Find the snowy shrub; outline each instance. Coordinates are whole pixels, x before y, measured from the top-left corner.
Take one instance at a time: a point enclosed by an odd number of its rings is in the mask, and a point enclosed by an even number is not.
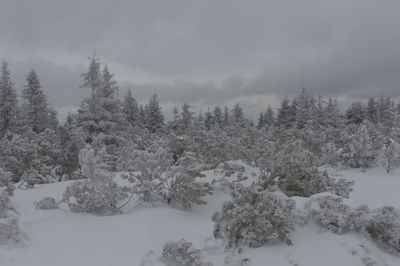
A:
[[[0,168],[0,188],[4,188],[7,192],[8,194],[12,196],[14,191],[14,186],[12,180],[12,176],[10,172],[7,172]]]
[[[53,130],[48,129],[38,135],[30,130],[21,135],[16,134],[5,137],[0,141],[0,156],[2,160],[0,162],[1,167],[5,170],[12,173],[12,177],[14,182],[22,181],[31,187],[37,184],[49,183],[57,180],[57,170],[60,166],[61,161],[62,151],[57,142],[57,136]]]
[[[45,197],[40,201],[35,204],[36,208],[36,209],[41,210],[58,209],[59,207],[55,199],[50,197]]]
[[[161,257],[161,261],[167,264],[165,265],[176,266],[212,266],[212,263],[207,263],[203,262],[203,258],[200,249],[195,249],[192,243],[182,239],[178,241],[169,241],[166,243],[164,245]]]
[[[238,138],[230,135],[226,132],[218,128],[214,128],[210,130],[199,130],[191,132],[192,133],[189,137],[187,145],[188,145],[188,150],[193,152],[200,157],[202,161],[215,167],[222,162],[243,158],[245,154],[242,146]]]
[[[353,186],[354,182],[342,178],[337,180],[334,178],[329,176],[328,172],[319,170],[314,168],[307,171],[303,171],[302,175],[292,174],[296,176],[283,180],[279,183],[279,187],[286,193],[289,195],[300,196],[308,197],[318,193],[327,192],[331,192],[339,196],[348,198]]]
[[[214,173],[216,173],[220,174],[225,177],[236,177],[236,178],[235,182],[239,181],[243,181],[249,178],[243,174],[245,173],[245,168],[242,162],[238,161],[227,161],[225,162],[220,164],[215,168]]]
[[[186,207],[190,207],[192,203],[199,204],[203,204],[207,203],[200,198],[212,192],[212,188],[208,183],[199,181],[202,176],[200,172],[201,165],[192,153],[187,152],[182,155],[174,165],[172,155],[161,147],[154,152],[146,151],[136,151],[136,159],[132,166],[135,171],[123,176],[129,180],[133,185],[133,192],[145,201],[164,201],[168,204],[176,202]]]
[[[291,244],[289,237],[290,232],[293,228],[293,221],[292,214],[295,207],[295,202],[279,191],[266,191],[262,190],[258,191],[256,187],[244,187],[238,184],[233,193],[233,200],[230,202],[225,202],[221,211],[214,214],[211,221],[215,222],[214,231],[214,237],[221,238],[225,241],[227,248],[232,248],[245,246],[252,247],[258,247],[273,239],[279,239],[286,242],[287,244]]]
[[[377,150],[375,146],[369,130],[368,124],[363,123],[358,126],[354,131],[353,129],[353,125],[350,126],[348,130],[349,132],[343,132],[343,137],[346,143],[343,148],[342,161],[344,165],[353,168],[360,168],[364,169],[368,168],[372,166],[377,156]]]
[[[108,213],[114,213],[118,212],[117,204],[128,196],[126,188],[120,187],[112,179],[114,175],[109,171],[110,167],[107,163],[107,154],[105,149],[95,150],[89,144],[79,153],[79,158],[82,174],[88,179],[81,181],[76,181],[67,187],[63,195],[63,201],[67,202],[70,209],[75,212]]]
[[[379,209],[373,211],[367,219],[365,223],[365,230],[371,238],[372,238],[383,247],[383,248],[391,253],[399,255],[400,253],[400,211],[396,210],[395,208],[386,206]]]
[[[13,217],[9,218],[0,218],[0,246],[4,244],[6,244],[10,242],[15,242],[20,240],[20,231],[18,223],[18,219],[16,217]]]
[[[256,163],[260,170],[261,175],[260,184],[265,187],[272,185],[277,186],[286,194],[290,196],[301,196],[306,197],[323,192],[331,192],[340,196],[348,197],[352,189],[353,182],[342,179],[337,180],[330,176],[328,172],[320,170],[317,166],[315,156],[309,150],[304,147],[304,143],[300,139],[287,142],[273,144],[269,141],[265,142],[265,149],[272,149],[272,152],[264,153],[268,155],[264,160],[257,160]]]
[[[133,150],[134,154],[132,156],[131,167],[132,171],[127,175],[121,176],[133,184],[132,185],[133,192],[142,200],[151,202],[160,200],[162,197],[160,194],[164,181],[163,175],[173,163],[172,155],[166,150],[161,147],[154,151],[154,152],[146,150]]]
[[[3,188],[0,188],[0,245],[6,244],[12,242],[19,241],[21,234],[18,223],[18,218],[12,215],[11,214],[11,210],[15,212],[10,202],[9,195],[7,191]]]
[[[393,169],[400,166],[400,144],[396,142],[396,141],[392,139],[388,139],[384,146],[382,151],[381,162],[382,165],[385,169],[388,174],[392,169]]]
[[[361,230],[364,226],[365,219],[369,212],[367,206],[362,205],[355,209],[353,209],[348,205],[343,202],[343,198],[337,196],[329,193],[321,193],[310,198],[305,204],[305,211],[306,209],[308,219],[329,230],[338,234],[350,231]]]
[[[179,203],[185,207],[191,207],[192,204],[206,204],[206,202],[200,198],[213,192],[213,188],[206,182],[198,181],[198,178],[204,177],[198,170],[199,163],[192,153],[185,153],[177,162],[174,166],[170,167],[167,172],[164,173],[164,180],[161,192],[161,194],[166,200],[168,204],[174,201]]]
[[[10,201],[8,192],[3,188],[0,188],[0,219],[3,218],[5,218],[9,216],[9,211],[13,209],[11,204]]]
[[[353,208],[343,202],[343,198],[331,194],[323,193],[310,198],[305,204],[306,215],[308,219],[329,230],[335,233],[344,233],[350,231],[358,232],[371,238],[383,247],[383,248],[391,253],[400,255],[400,212],[392,207],[383,207],[376,210],[370,211],[366,205],[361,205],[355,208]]]

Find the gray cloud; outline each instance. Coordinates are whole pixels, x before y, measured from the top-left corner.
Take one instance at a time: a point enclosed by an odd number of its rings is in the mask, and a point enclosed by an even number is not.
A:
[[[43,0],[0,0],[0,57],[9,61],[16,83],[20,84],[24,74],[32,66],[36,67],[50,100],[56,107],[65,108],[78,105],[85,92],[78,89],[80,74],[88,61],[84,58],[94,50],[114,69],[121,86],[121,94],[128,87],[132,88],[140,101],[146,99],[154,92],[158,93],[161,101],[173,103],[187,102],[200,106],[230,103],[240,100],[251,106],[273,104],[283,96],[297,94],[302,86],[313,87],[316,93],[335,97],[362,98],[382,95],[400,97],[400,30],[400,2],[395,0],[376,1],[372,0],[307,0],[303,1],[271,0],[229,0],[215,1],[157,0],[139,1],[75,0],[65,1]]]

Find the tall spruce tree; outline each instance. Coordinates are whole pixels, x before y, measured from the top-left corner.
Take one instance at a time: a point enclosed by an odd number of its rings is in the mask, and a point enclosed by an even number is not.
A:
[[[141,125],[140,112],[138,104],[136,100],[132,95],[131,89],[130,88],[124,98],[123,107],[123,111],[125,114],[128,121],[131,125],[132,126],[139,126]]]
[[[38,133],[42,132],[47,128],[53,128],[57,123],[54,109],[50,108],[47,102],[47,98],[43,91],[38,77],[35,70],[33,68],[28,74],[26,78],[27,83],[24,88],[22,94],[22,98],[24,99],[23,106],[23,113],[25,121],[25,125],[29,127],[33,132]]]
[[[278,126],[283,126],[286,128],[290,128],[292,124],[295,120],[296,113],[294,108],[290,103],[290,102],[286,96],[281,103],[280,109],[279,107],[278,112],[276,123]]]
[[[94,55],[93,58],[89,58],[89,64],[88,71],[82,74],[83,82],[80,87],[91,89],[91,96],[83,100],[80,109],[78,110],[77,125],[83,128],[88,135],[95,135],[100,133],[111,134],[126,128],[127,124],[126,118],[118,98],[117,95],[118,85],[113,76],[109,71],[106,65],[101,72],[100,66],[100,62]]]
[[[17,117],[18,111],[16,90],[13,87],[13,83],[11,80],[7,62],[3,62],[1,69],[0,84],[0,139],[8,131],[15,132],[17,128]]]
[[[164,123],[164,118],[157,96],[157,94],[153,94],[150,99],[148,105],[146,105],[144,109],[145,117],[145,124],[148,129],[152,132],[154,133],[158,131],[159,129],[163,127]]]

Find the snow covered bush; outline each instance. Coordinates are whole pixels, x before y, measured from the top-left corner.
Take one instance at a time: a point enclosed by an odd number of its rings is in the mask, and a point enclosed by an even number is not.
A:
[[[381,159],[381,163],[382,165],[385,169],[388,174],[392,169],[393,169],[400,166],[400,144],[394,140],[392,139],[388,139],[384,145],[383,147]]]
[[[44,210],[57,209],[59,208],[57,203],[55,199],[50,197],[45,197],[40,201],[35,204],[36,209],[39,210]]]
[[[207,183],[199,181],[202,176],[200,172],[202,170],[200,162],[196,159],[193,153],[187,152],[182,155],[174,165],[172,155],[163,148],[159,148],[154,152],[136,150],[132,168],[136,170],[131,172],[127,175],[123,175],[133,184],[132,188],[133,192],[145,201],[164,201],[168,204],[176,202],[186,207],[191,207],[192,203],[199,204],[205,204],[206,202],[200,198],[211,193],[213,188]]]
[[[21,232],[19,228],[18,222],[18,218],[12,215],[11,210],[15,212],[10,202],[9,195],[7,191],[3,188],[0,188],[0,246],[12,242],[19,241],[21,237]]]
[[[230,160],[240,159],[243,158],[245,154],[242,146],[240,142],[239,138],[229,135],[228,132],[222,130],[218,128],[213,128],[210,130],[198,130],[190,132],[189,139],[188,137],[187,144],[188,150],[193,152],[200,157],[202,161],[213,166],[214,169],[218,164]]]
[[[315,155],[304,147],[304,142],[300,140],[292,140],[291,137],[287,137],[289,140],[285,138],[283,142],[274,142],[265,140],[257,142],[259,147],[253,151],[252,158],[259,158],[254,154],[259,154],[262,158],[256,159],[255,163],[260,170],[260,180],[259,185],[266,187],[272,185],[277,186],[286,194],[290,196],[299,196],[308,197],[315,194],[323,192],[331,192],[344,197],[348,197],[352,189],[353,182],[342,179],[337,180],[330,176],[328,172],[319,169]]]
[[[279,186],[286,194],[296,196],[302,196],[307,197],[323,192],[331,192],[342,197],[348,198],[353,186],[354,182],[342,178],[337,180],[333,177],[329,176],[328,172],[314,168],[312,169],[308,169],[300,173],[294,173],[289,179],[280,180]]]
[[[133,150],[132,159],[130,163],[132,171],[122,177],[127,179],[132,185],[133,192],[141,199],[149,202],[161,200],[160,189],[161,191],[164,181],[163,175],[173,163],[172,155],[164,148],[159,147],[158,149],[153,152],[148,150]]]
[[[386,206],[373,211],[368,217],[365,223],[365,232],[386,250],[391,253],[398,255],[400,255],[400,211],[395,209],[394,207],[390,207]]]
[[[324,193],[312,197],[305,204],[306,215],[309,221],[312,221],[321,226],[335,233],[343,233],[351,231],[358,232],[374,240],[382,247],[389,252],[398,255],[400,254],[400,211],[388,206],[370,211],[366,205],[361,205],[355,208],[345,204],[342,198],[332,194]]]
[[[369,124],[365,122],[359,125],[354,129],[355,125],[350,125],[343,133],[343,139],[345,139],[345,144],[343,148],[342,157],[342,161],[344,165],[353,168],[360,168],[365,169],[371,167],[377,157],[377,148],[374,144],[374,142],[369,129]]]
[[[214,237],[221,238],[225,241],[227,248],[233,248],[246,246],[249,247],[258,247],[273,239],[280,239],[288,244],[292,244],[289,237],[290,232],[293,228],[293,213],[295,206],[295,202],[280,191],[276,190],[268,191],[262,190],[252,186],[248,187],[244,187],[238,184],[232,194],[233,200],[229,202],[225,202],[221,211],[214,214],[211,220],[215,223],[214,230]]]
[[[0,188],[4,188],[7,192],[8,194],[12,196],[14,191],[14,186],[12,180],[12,176],[10,172],[7,172],[0,168]]]
[[[58,142],[56,133],[53,130],[47,129],[39,134],[37,134],[32,131],[28,131],[21,135],[15,134],[4,137],[0,142],[0,166],[5,170],[12,173],[13,182],[23,182],[30,187],[39,184],[54,182],[57,180],[57,171],[60,167],[62,151],[57,142]]]
[[[227,161],[225,162],[220,164],[215,168],[214,173],[222,175],[223,177],[230,178],[234,177],[236,180],[231,182],[235,182],[242,181],[248,179],[248,178],[245,174],[245,167],[243,162],[239,161]]]
[[[369,212],[367,205],[362,205],[354,209],[344,203],[343,198],[330,193],[321,193],[310,198],[305,204],[306,215],[308,220],[313,221],[317,224],[335,233],[344,233],[350,231],[357,231],[363,229],[365,219]]]
[[[182,239],[178,241],[169,241],[164,244],[162,253],[161,257],[161,261],[171,266],[211,266],[214,264],[204,262],[200,249],[195,249],[192,243],[185,240],[186,239]]]
[[[163,177],[164,179],[163,185],[161,189],[161,194],[168,204],[172,202],[176,202],[188,208],[193,204],[206,204],[206,201],[200,198],[206,195],[212,193],[213,189],[207,182],[202,182],[197,179],[204,177],[200,172],[201,166],[192,153],[184,153],[181,158],[179,158],[176,164],[172,166],[165,172]]]
[[[107,154],[104,148],[102,149],[93,149],[89,143],[85,148],[80,151],[79,158],[82,174],[88,179],[81,181],[76,181],[67,187],[63,195],[63,201],[68,203],[70,210],[76,212],[107,213],[117,213],[118,211],[117,204],[128,196],[126,188],[118,186],[116,182],[113,179],[114,174],[110,171],[110,167],[107,161]]]

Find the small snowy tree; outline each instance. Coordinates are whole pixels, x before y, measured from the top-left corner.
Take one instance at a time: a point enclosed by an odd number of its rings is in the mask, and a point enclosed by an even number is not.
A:
[[[212,263],[207,263],[203,261],[203,257],[200,250],[195,248],[192,243],[182,239],[178,241],[169,241],[164,244],[162,253],[161,257],[161,261],[165,263],[170,266],[212,266]]]
[[[4,171],[1,167],[0,169],[0,188],[3,188],[8,194],[12,196],[14,191],[14,186],[12,180],[12,176],[10,172]]]
[[[24,88],[22,93],[22,97],[24,100],[22,108],[24,119],[26,124],[33,132],[38,133],[43,132],[47,128],[53,128],[57,123],[55,115],[55,110],[50,107],[47,102],[47,98],[40,83],[39,79],[34,68],[28,74],[26,78],[27,83]]]
[[[385,206],[372,212],[368,218],[366,222],[365,230],[369,235],[371,237],[386,250],[393,254],[400,255],[400,211],[392,207]]]
[[[396,142],[396,141],[392,139],[388,139],[384,145],[382,152],[381,164],[385,169],[388,174],[392,169],[393,169],[399,166],[400,166],[400,144]]]
[[[8,69],[8,64],[5,62],[2,63],[0,74],[0,138],[2,138],[7,131],[16,132],[17,128],[18,121],[17,120],[18,111],[17,100],[17,95],[10,77],[10,72]]]
[[[290,232],[293,228],[293,219],[292,215],[295,207],[295,202],[278,190],[272,191],[259,190],[255,187],[244,187],[238,184],[233,193],[233,200],[230,202],[225,202],[221,211],[214,214],[211,220],[215,223],[214,230],[214,237],[221,238],[225,241],[227,248],[253,247],[258,247],[273,239],[279,239],[291,245]]]
[[[346,143],[343,149],[343,153],[342,153],[344,165],[354,168],[361,168],[365,169],[370,167],[378,155],[366,123],[361,124],[356,126],[356,129],[354,130],[355,125],[350,125],[343,134]]]
[[[117,184],[113,179],[113,174],[110,170],[110,164],[107,163],[107,154],[104,148],[102,149],[93,149],[89,143],[79,154],[79,159],[82,173],[87,179],[83,181],[76,181],[67,187],[63,195],[63,201],[68,203],[70,210],[76,212],[107,213],[118,213],[118,209],[117,204],[128,196],[126,188],[120,187]]]
[[[321,193],[311,197],[305,204],[306,215],[308,220],[313,222],[335,233],[341,234],[350,231],[357,231],[362,230],[365,226],[364,222],[369,212],[367,205],[362,205],[354,209],[349,206],[350,205],[345,204],[343,198],[330,193]]]
[[[311,197],[305,204],[306,215],[308,219],[325,228],[335,233],[345,233],[350,231],[354,231],[364,235],[378,243],[383,248],[389,252],[398,255],[400,254],[400,212],[393,207],[387,206],[370,211],[366,205],[361,205],[357,207],[352,207],[346,204],[342,198],[332,194],[324,193]]]
[[[146,150],[134,150],[131,156],[132,160],[131,162],[133,171],[130,171],[128,175],[123,175],[123,177],[127,178],[132,184],[133,193],[143,200],[149,202],[158,201],[162,198],[159,191],[161,190],[164,182],[163,175],[173,163],[173,159],[171,154],[165,149],[160,147],[153,152]]]
[[[21,240],[22,233],[21,232],[18,223],[18,219],[11,211],[15,213],[15,211],[10,202],[9,194],[4,188],[0,187],[0,246],[12,242],[17,242]]]
[[[185,153],[174,165],[172,154],[162,148],[159,148],[154,152],[136,150],[132,164],[132,170],[126,177],[133,185],[132,189],[133,193],[139,196],[142,200],[151,202],[156,201],[164,201],[168,204],[176,202],[186,207],[191,207],[192,203],[199,204],[205,204],[206,202],[200,198],[211,193],[213,188],[207,183],[196,180],[201,177],[199,163],[191,153]]]
[[[268,179],[261,181],[261,186],[276,185],[285,193],[289,195],[302,196],[308,197],[314,194],[328,191],[347,198],[352,190],[353,183],[344,179],[337,180],[330,176],[328,172],[320,170],[315,163],[315,157],[308,149],[304,148],[301,141],[296,141],[286,142],[286,140],[283,144],[277,143],[278,148],[274,152],[271,158],[264,162],[268,167]]]
[[[168,169],[168,171],[164,173],[164,180],[161,192],[167,203],[177,202],[185,207],[189,208],[193,203],[198,204],[207,204],[201,197],[212,193],[212,187],[206,182],[200,182],[197,178],[204,177],[200,172],[201,169],[196,168],[201,164],[196,159],[192,153],[185,153],[178,161],[177,163]]]

